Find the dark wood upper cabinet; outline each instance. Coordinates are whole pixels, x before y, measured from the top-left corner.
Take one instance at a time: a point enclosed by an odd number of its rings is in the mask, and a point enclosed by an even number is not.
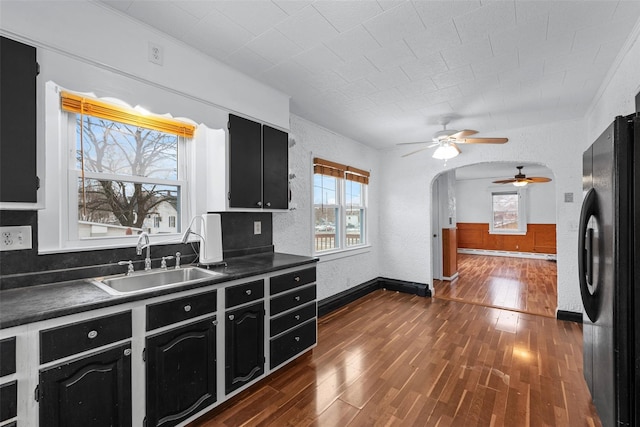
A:
[[[229,150],[229,180],[229,206],[233,208],[262,208],[262,162],[261,155],[262,145],[260,124],[238,116],[229,115],[229,133],[230,137]]]
[[[4,37],[0,37],[0,105],[0,202],[37,203],[37,190],[39,185],[36,168],[36,77],[38,73],[38,67],[35,48]]]
[[[269,209],[288,209],[289,190],[288,185],[288,134],[284,132],[265,125],[263,125],[263,198],[264,208]]]
[[[229,208],[269,209],[287,209],[289,196],[288,181],[288,133],[235,115],[229,115]]]

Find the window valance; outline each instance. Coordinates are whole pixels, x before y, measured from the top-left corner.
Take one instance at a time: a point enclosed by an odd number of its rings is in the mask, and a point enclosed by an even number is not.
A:
[[[121,106],[111,103],[69,92],[63,91],[61,94],[61,106],[63,110],[74,113],[88,115],[107,120],[123,123],[190,138],[194,136],[195,126],[189,123],[175,119],[143,114],[133,109]]]

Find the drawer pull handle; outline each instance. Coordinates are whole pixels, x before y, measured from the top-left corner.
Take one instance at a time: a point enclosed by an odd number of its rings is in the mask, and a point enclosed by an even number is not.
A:
[[[218,320],[213,320],[212,323],[214,325],[218,325]]]
[[[124,350],[124,356],[130,356],[131,354],[131,350],[132,349],[128,348]]]
[[[191,305],[188,304],[184,306],[184,311],[187,312],[191,311],[192,308]]]
[[[89,339],[93,339],[97,337],[98,336],[98,332],[95,330],[93,330],[88,333],[88,337]]]
[[[297,276],[293,279],[297,282],[301,281],[300,280],[300,277],[298,276]]]
[[[293,298],[297,301],[300,301],[300,296],[295,296],[295,298]]]
[[[300,315],[295,315],[295,320],[300,320]]]
[[[230,315],[228,316],[229,320],[234,320],[235,316],[234,315]]]
[[[295,339],[295,341],[299,342],[300,341],[300,337],[296,336]]]
[[[246,289],[246,294],[249,295],[251,295],[252,292],[249,288],[247,291]]]

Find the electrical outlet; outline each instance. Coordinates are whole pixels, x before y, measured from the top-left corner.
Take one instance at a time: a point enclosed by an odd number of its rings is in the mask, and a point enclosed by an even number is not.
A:
[[[32,249],[32,237],[31,226],[4,226],[0,228],[0,251],[8,251],[19,250]]]
[[[258,235],[261,234],[261,221],[254,221],[254,235]]]
[[[159,65],[163,65],[163,48],[160,46],[156,44],[149,42],[148,59],[151,62]]]

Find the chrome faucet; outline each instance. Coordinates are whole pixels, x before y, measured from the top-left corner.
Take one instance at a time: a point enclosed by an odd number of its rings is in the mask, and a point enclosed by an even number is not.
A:
[[[137,255],[141,255],[144,248],[146,248],[146,256],[144,261],[145,265],[145,271],[151,270],[150,245],[149,236],[147,232],[142,232],[139,236],[137,243],[136,250]],[[142,243],[144,239],[144,244]]]

